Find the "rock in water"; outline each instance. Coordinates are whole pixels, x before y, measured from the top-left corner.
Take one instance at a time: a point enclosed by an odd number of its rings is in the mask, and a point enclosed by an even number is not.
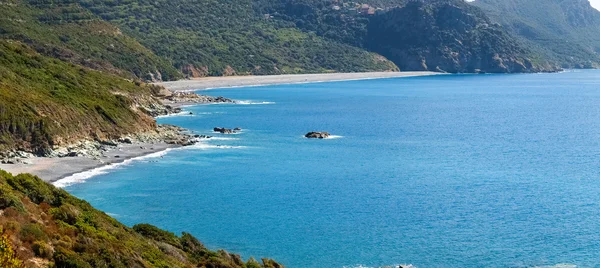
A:
[[[216,127],[212,130],[215,132],[218,132],[222,134],[235,134],[236,132],[235,130],[224,128]]]
[[[315,138],[322,139],[327,138],[331,135],[327,132],[310,132],[305,135],[306,138]]]

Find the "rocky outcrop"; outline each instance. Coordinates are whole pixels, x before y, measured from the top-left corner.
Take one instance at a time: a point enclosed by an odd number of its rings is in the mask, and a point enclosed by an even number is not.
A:
[[[205,66],[198,68],[191,64],[190,64],[183,66],[181,69],[182,73],[188,78],[199,78],[209,76],[208,67]]]
[[[199,104],[203,104],[224,103],[236,103],[236,101],[221,96],[215,97],[211,96],[201,95],[191,92],[173,92],[171,96],[163,98],[171,103],[178,103]]]
[[[322,139],[327,138],[331,135],[327,132],[310,132],[305,135],[306,138],[311,138]]]
[[[188,146],[196,143],[203,139],[207,139],[212,137],[205,135],[195,135],[188,133],[186,129],[177,126],[169,125],[160,125],[153,131],[145,132],[133,134],[112,140],[83,140],[67,146],[56,146],[46,151],[45,154],[38,156],[63,158],[66,157],[86,157],[96,159],[104,157],[105,153],[117,149],[122,145],[141,144],[153,144],[162,142],[173,145]],[[35,155],[24,151],[15,150],[11,151],[0,152],[0,164],[28,164],[28,159],[35,157]]]
[[[223,128],[219,127],[216,127],[212,130],[215,132],[217,132],[223,134],[234,134],[241,130],[240,128],[232,129]]]

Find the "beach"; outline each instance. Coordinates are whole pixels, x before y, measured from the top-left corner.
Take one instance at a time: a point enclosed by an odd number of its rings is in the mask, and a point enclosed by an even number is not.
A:
[[[417,72],[375,72],[353,73],[338,73],[316,74],[302,74],[280,75],[254,76],[211,77],[155,83],[173,91],[188,91],[209,89],[220,88],[250,86],[285,84],[324,82],[351,80],[390,78],[422,76],[437,75],[442,73],[424,71]]]
[[[106,166],[117,164],[132,159],[164,151],[170,148],[182,147],[179,145],[169,144],[162,142],[157,143],[146,143],[120,144],[115,150],[107,151],[104,158],[96,159],[85,157],[35,157],[26,159],[27,163],[9,164],[0,164],[0,169],[4,170],[15,175],[22,173],[29,173],[37,176],[48,182],[54,182],[77,173],[83,172]]]
[[[0,164],[0,169],[4,170],[13,174],[28,173],[38,176],[48,182],[55,182],[81,172],[90,172],[96,169],[121,163],[161,152],[171,148],[181,147],[182,146],[159,141],[151,142],[135,142],[131,144],[121,143],[114,149],[105,152],[101,158],[95,158],[82,156],[72,157],[35,157],[24,159],[23,163],[9,164]],[[336,81],[406,77],[423,76],[441,74],[433,72],[373,72],[369,73],[347,73],[313,74],[283,75],[257,76],[213,77],[157,83],[174,92],[181,92],[206,89],[232,87],[301,83],[308,83]],[[201,105],[205,100],[201,98],[201,102],[189,102],[184,98],[177,102],[167,101],[163,103],[176,107],[191,105]],[[227,99],[221,100],[210,100],[206,103],[219,102],[227,102],[232,101]]]

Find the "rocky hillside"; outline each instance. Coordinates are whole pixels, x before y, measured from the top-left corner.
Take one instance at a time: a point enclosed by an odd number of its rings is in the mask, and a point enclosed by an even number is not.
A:
[[[410,1],[404,6],[396,8],[372,18],[368,24],[367,49],[380,53],[394,62],[403,70],[424,70],[460,73],[486,72],[493,73],[511,73],[553,71],[558,69],[539,59],[530,51],[521,46],[501,27],[490,22],[486,15],[477,8],[471,6],[462,1],[438,0],[440,1]]]
[[[327,38],[356,46],[382,55],[391,60],[402,70],[425,70],[449,72],[489,72],[498,73],[555,71],[560,68],[545,60],[537,54],[521,45],[501,27],[492,23],[480,9],[466,3],[462,0],[406,0],[368,1],[364,4],[358,5],[354,2],[337,0],[325,1],[306,0],[300,1],[284,0],[261,6],[263,12],[277,13],[279,19],[293,22],[299,28],[316,33]]]
[[[522,42],[534,49],[541,52],[546,58],[557,62],[565,68],[600,68],[600,12],[592,7],[588,0],[548,0],[544,1],[528,0],[477,0],[472,4],[482,9],[496,22],[500,23],[513,35],[519,37]]]
[[[270,259],[262,259],[261,263],[251,258],[247,261],[243,261],[240,256],[223,251],[211,251],[190,234],[183,233],[181,237],[147,224],[140,224],[130,228],[94,208],[86,202],[76,198],[64,191],[44,182],[38,178],[27,174],[15,176],[0,170],[0,267],[6,268],[27,267],[162,267],[274,268],[284,267]]]

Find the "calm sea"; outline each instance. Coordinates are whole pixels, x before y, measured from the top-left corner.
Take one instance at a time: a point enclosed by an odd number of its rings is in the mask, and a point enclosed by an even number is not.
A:
[[[135,161],[65,189],[129,225],[146,222],[177,233],[184,231],[192,233],[212,249],[222,248],[249,257],[271,257],[290,267],[375,267],[410,263],[418,267],[524,267],[572,264],[582,267],[593,267],[600,262],[600,71],[573,71],[555,74],[507,75],[456,75],[222,89],[202,92],[246,101],[246,105],[206,105],[185,108],[194,115],[161,118],[158,122],[178,125],[199,133],[219,137],[202,145],[167,152],[164,156]],[[308,131],[327,131],[337,136],[333,139],[311,140],[302,137]],[[215,126],[245,129],[241,134],[228,136],[211,133]]]

